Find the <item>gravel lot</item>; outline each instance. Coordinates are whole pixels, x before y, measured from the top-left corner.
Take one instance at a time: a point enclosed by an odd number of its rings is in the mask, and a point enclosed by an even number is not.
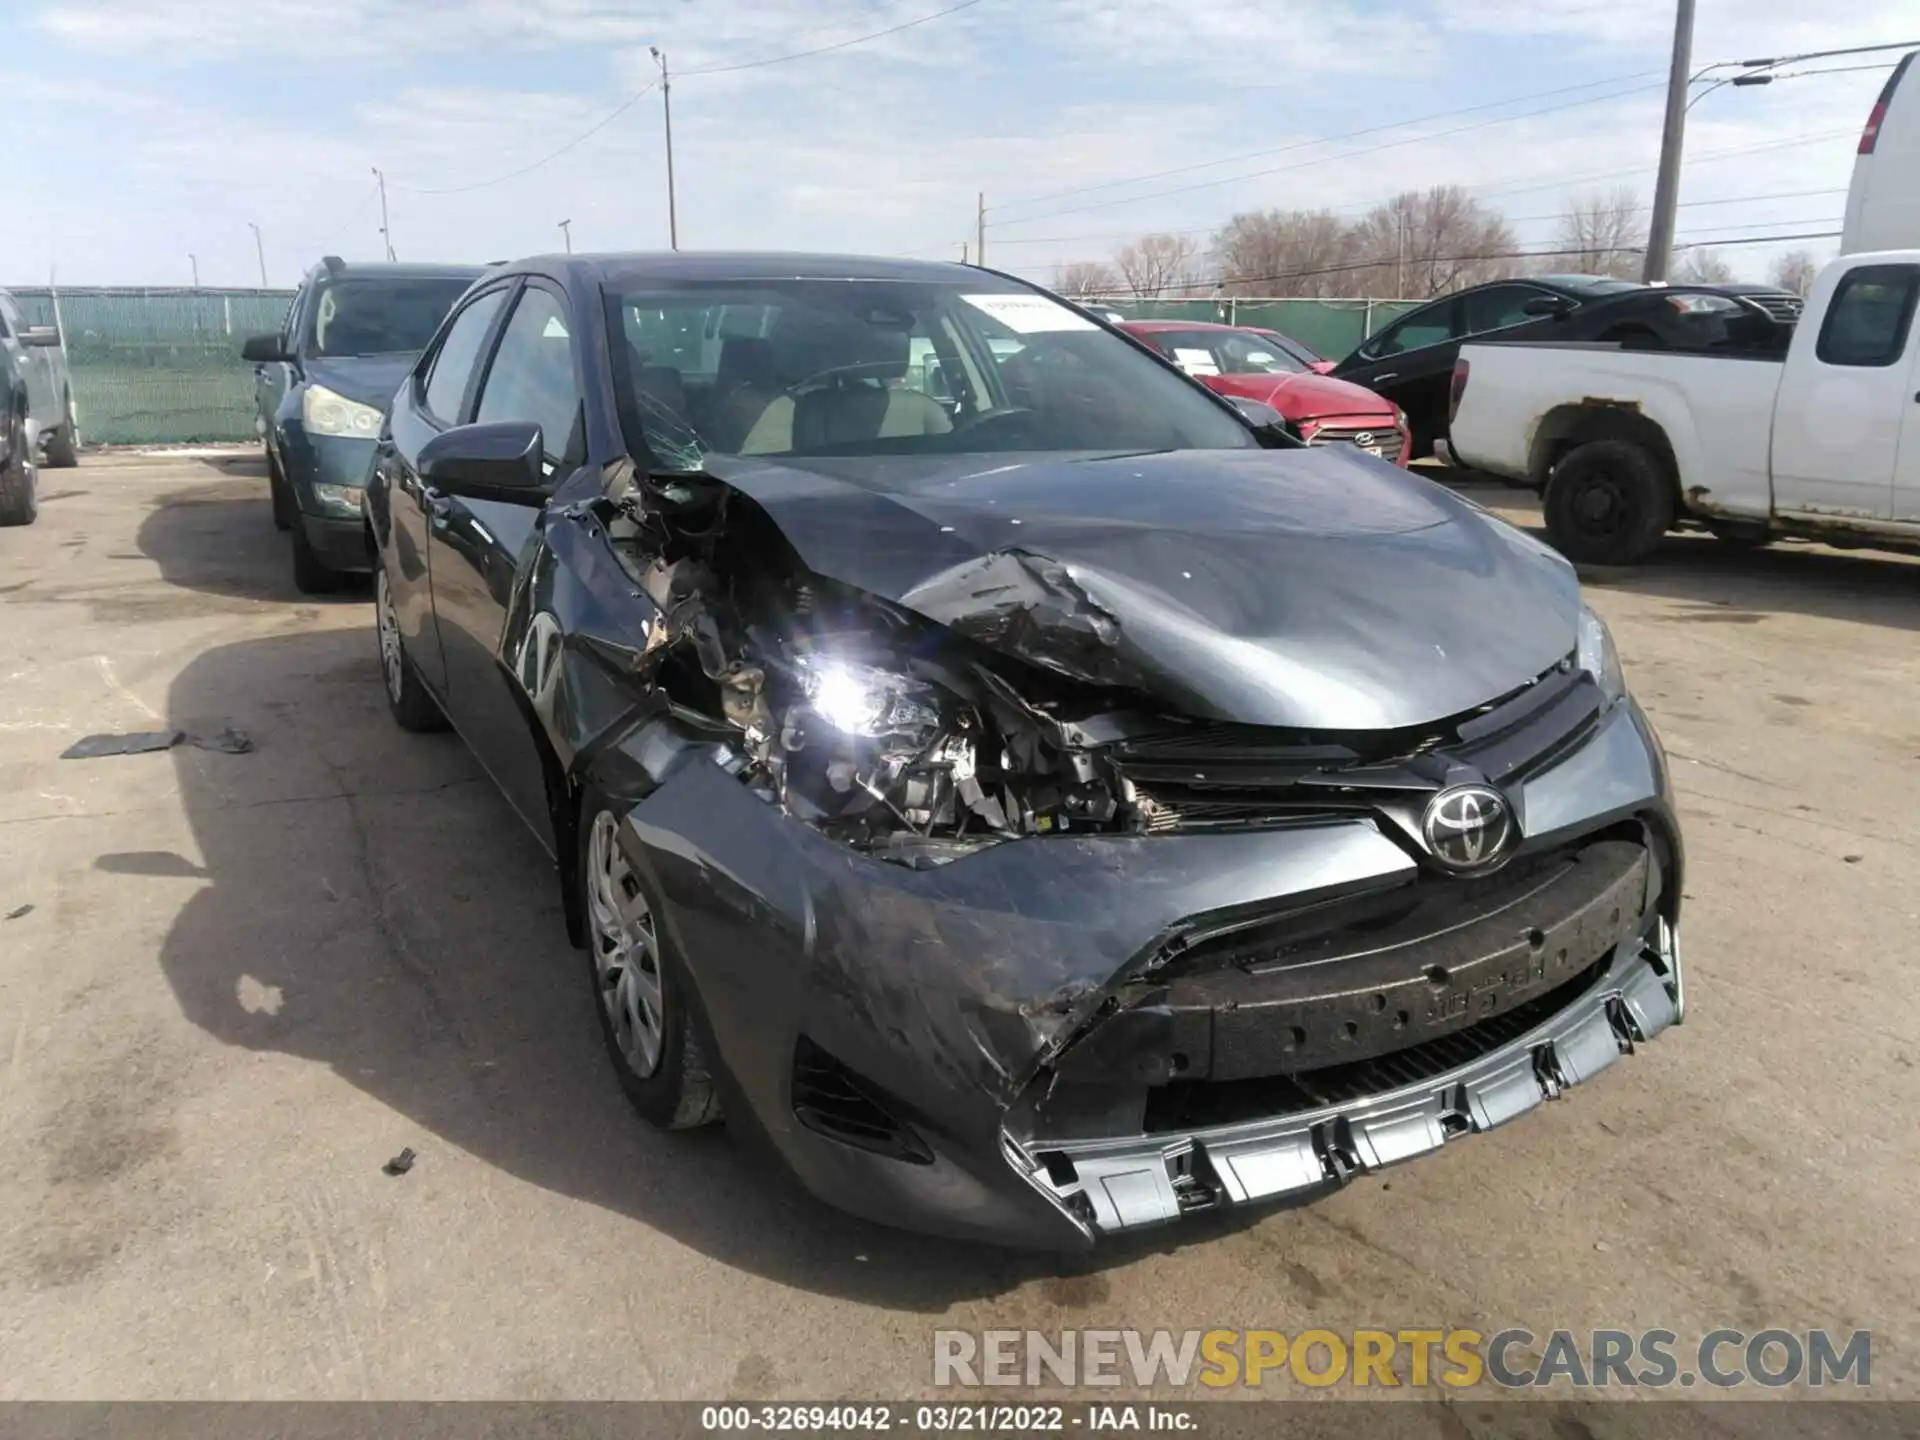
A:
[[[545,859],[455,738],[403,736],[385,716],[366,593],[321,602],[296,596],[257,460],[113,455],[44,476],[41,523],[0,533],[0,915],[0,974],[0,1397],[901,1397],[928,1388],[933,1328],[1473,1326],[1477,1327],[1872,1328],[1877,1392],[1920,1398],[1920,940],[1920,646],[1920,565],[1788,546],[1746,555],[1708,540],[1673,540],[1658,564],[1593,589],[1672,755],[1688,829],[1689,1023],[1558,1105],[1304,1210],[1195,1225],[1080,1262],[982,1251],[885,1232],[828,1213],[717,1133],[661,1137],[631,1119],[599,1048],[581,958],[567,947]],[[171,752],[76,762],[55,757],[83,733],[230,724],[254,737],[256,753]],[[380,1167],[406,1145],[420,1158],[401,1179]]]

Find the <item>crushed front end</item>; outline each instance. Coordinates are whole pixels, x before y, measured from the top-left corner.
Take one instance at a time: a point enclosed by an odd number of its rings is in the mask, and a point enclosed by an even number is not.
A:
[[[659,922],[691,973],[722,1069],[729,1119],[761,1132],[808,1187],[838,1206],[894,1224],[1003,1243],[1069,1248],[1204,1209],[1301,1197],[1517,1117],[1651,1040],[1683,1013],[1678,931],[1682,852],[1660,746],[1622,684],[1602,627],[1583,615],[1576,647],[1502,695],[1433,723],[1352,732],[1236,723],[1166,706],[1172,685],[1116,638],[1143,629],[1092,593],[1088,571],[1011,551],[954,569],[959,583],[906,589],[912,604],[843,585],[803,565],[757,509],[688,485],[684,512],[593,499],[549,516],[542,555],[516,605],[521,667],[571,774],[631,804],[622,841],[657,895]]]

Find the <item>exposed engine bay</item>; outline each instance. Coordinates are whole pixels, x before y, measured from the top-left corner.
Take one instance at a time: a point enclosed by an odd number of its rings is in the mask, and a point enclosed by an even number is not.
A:
[[[663,618],[645,644],[658,659],[661,692],[686,719],[723,722],[737,737],[738,777],[761,798],[861,852],[917,867],[941,863],[1006,839],[1065,832],[1142,832],[1156,828],[1158,807],[1118,771],[1103,747],[1128,733],[1166,724],[1141,710],[1115,708],[1116,692],[996,652],[899,605],[805,571],[780,533],[755,506],[717,483],[670,476],[602,505],[612,547]]]

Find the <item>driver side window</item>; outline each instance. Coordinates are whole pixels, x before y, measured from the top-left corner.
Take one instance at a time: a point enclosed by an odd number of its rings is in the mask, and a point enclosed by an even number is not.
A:
[[[507,292],[496,290],[478,296],[460,311],[449,327],[432,362],[423,396],[426,409],[436,418],[446,424],[457,423],[486,339]]]
[[[541,425],[545,455],[554,466],[583,459],[583,403],[573,361],[571,327],[562,300],[553,292],[531,285],[524,290],[505,329],[485,379],[474,417],[476,422],[530,421]]]

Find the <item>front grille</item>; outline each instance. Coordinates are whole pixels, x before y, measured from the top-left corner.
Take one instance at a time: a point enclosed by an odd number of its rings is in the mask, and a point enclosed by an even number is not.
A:
[[[1371,426],[1340,425],[1319,427],[1308,441],[1312,445],[1350,444],[1390,461],[1397,460],[1405,447],[1405,432],[1393,425]]]
[[[1223,1082],[1174,1082],[1148,1092],[1145,1130],[1152,1134],[1203,1128],[1309,1111],[1377,1095],[1441,1075],[1503,1047],[1578,999],[1606,972],[1611,957],[1603,957],[1561,986],[1473,1025],[1400,1050],[1359,1061],[1291,1074]]]
[[[803,1035],[796,1044],[792,1085],[792,1107],[801,1124],[832,1139],[877,1154],[914,1163],[931,1163],[932,1153],[911,1128],[893,1114],[883,1091]]]
[[[1798,323],[1804,311],[1804,299],[1789,295],[1749,294],[1742,297],[1763,310],[1777,323],[1790,326]]]
[[[1422,757],[1441,751],[1481,769],[1492,782],[1502,783],[1567,751],[1585,738],[1597,713],[1597,690],[1558,664],[1513,691],[1464,714],[1423,726],[1368,732],[1309,731],[1230,724],[1195,724],[1117,742],[1106,752],[1120,775],[1135,787],[1147,831],[1242,828],[1277,823],[1311,823],[1368,808],[1373,800],[1433,787],[1433,777],[1413,770]]]

